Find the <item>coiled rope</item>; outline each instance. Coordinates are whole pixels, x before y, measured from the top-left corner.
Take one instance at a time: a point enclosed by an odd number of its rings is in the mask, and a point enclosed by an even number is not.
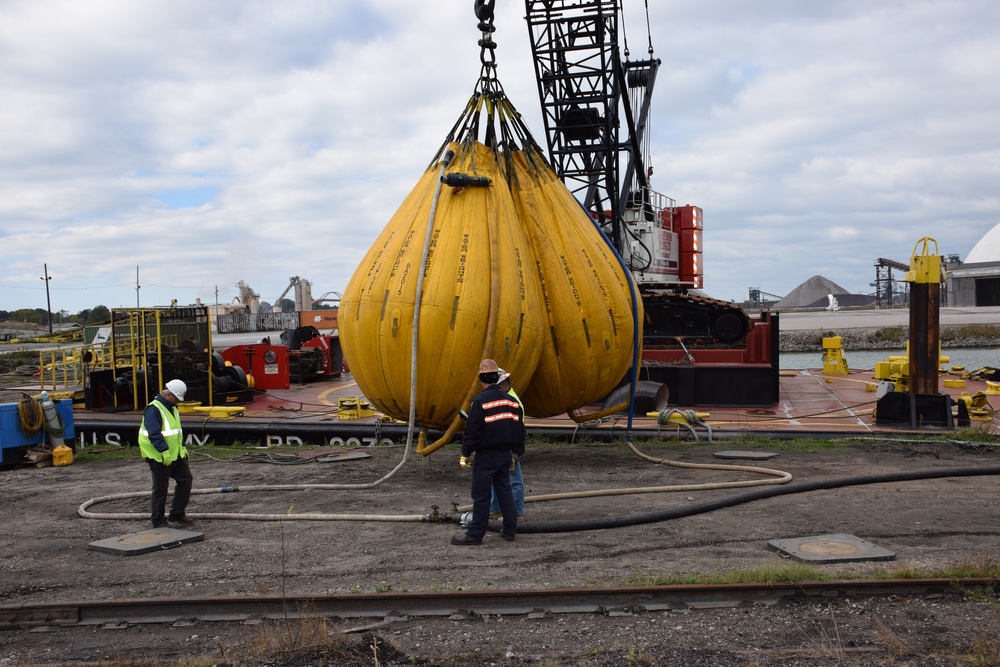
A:
[[[22,432],[27,436],[32,436],[42,428],[45,422],[42,407],[39,401],[33,397],[22,393],[22,397],[18,403],[18,410]]]

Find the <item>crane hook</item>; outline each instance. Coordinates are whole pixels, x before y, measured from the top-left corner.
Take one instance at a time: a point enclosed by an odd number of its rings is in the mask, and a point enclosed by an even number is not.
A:
[[[494,17],[494,9],[496,0],[475,0],[474,11],[477,18],[482,22],[491,23]]]

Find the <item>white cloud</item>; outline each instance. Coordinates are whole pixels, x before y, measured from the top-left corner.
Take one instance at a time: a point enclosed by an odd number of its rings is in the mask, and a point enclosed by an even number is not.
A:
[[[8,0],[0,9],[0,258],[0,310],[44,306],[43,262],[49,265],[54,310],[135,304],[135,266],[139,266],[143,305],[201,299],[230,301],[241,279],[272,301],[293,274],[312,280],[314,294],[343,289],[357,262],[422,172],[465,105],[480,72],[478,33],[471,2],[416,3],[406,0],[267,3],[256,0],[222,0],[213,3],[91,0]],[[780,295],[818,272],[851,290],[867,290],[880,255],[905,261],[920,236],[935,236],[943,252],[965,254],[1000,218],[1000,143],[994,129],[1000,122],[1000,6],[981,0],[808,3],[774,0],[747,5],[708,0],[649,3],[655,56],[662,59],[651,127],[655,187],[675,199],[704,207],[707,291],[722,298],[744,298],[749,285]],[[497,3],[499,79],[537,138],[543,140],[522,2]],[[625,1],[632,58],[646,58],[644,2]]]

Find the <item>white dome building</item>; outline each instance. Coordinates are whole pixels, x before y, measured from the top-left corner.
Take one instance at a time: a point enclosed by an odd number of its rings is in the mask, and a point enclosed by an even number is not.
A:
[[[947,272],[948,294],[949,306],[1000,306],[1000,223],[985,234],[976,244],[966,258],[964,263],[956,266]]]
[[[985,234],[976,244],[970,252],[965,260],[966,263],[1000,262],[1000,223]]]

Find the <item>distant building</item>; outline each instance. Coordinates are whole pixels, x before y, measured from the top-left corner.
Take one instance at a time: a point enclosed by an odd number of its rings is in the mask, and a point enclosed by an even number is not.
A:
[[[947,270],[948,305],[953,306],[1000,306],[1000,223],[985,234],[973,248],[968,255],[965,262]]]

